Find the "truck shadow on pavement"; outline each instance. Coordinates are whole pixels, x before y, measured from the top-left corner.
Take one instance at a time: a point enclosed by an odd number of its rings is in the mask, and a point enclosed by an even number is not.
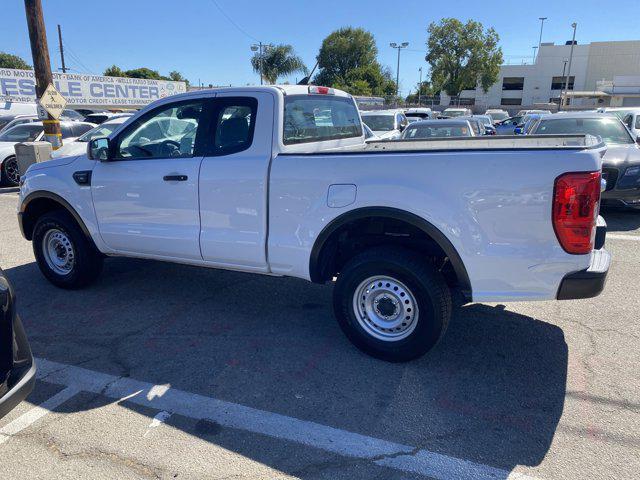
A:
[[[36,357],[120,376],[125,376],[264,410],[507,470],[519,465],[538,466],[549,449],[563,409],[566,387],[568,352],[562,329],[543,321],[511,312],[503,307],[474,304],[457,309],[445,338],[435,350],[420,360],[404,364],[390,364],[370,358],[354,348],[342,334],[331,312],[331,288],[294,279],[265,277],[129,259],[109,259],[99,283],[82,291],[60,291],[45,281],[34,263],[5,270],[17,291],[18,307]],[[341,457],[284,441],[222,427],[216,424],[173,416],[166,423],[189,434],[300,478],[317,478],[319,471]],[[114,401],[94,395],[84,402],[67,402],[59,411],[90,410]],[[124,401],[121,405],[151,417],[159,412]]]

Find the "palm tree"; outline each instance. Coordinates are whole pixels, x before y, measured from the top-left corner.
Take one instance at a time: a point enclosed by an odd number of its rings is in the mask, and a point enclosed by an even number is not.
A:
[[[275,84],[280,76],[286,76],[296,72],[302,72],[306,74],[308,70],[301,58],[295,54],[292,45],[281,44],[276,46],[263,48],[262,55],[258,50],[251,59],[251,63],[254,71],[258,73],[262,72],[262,76],[268,84]]]

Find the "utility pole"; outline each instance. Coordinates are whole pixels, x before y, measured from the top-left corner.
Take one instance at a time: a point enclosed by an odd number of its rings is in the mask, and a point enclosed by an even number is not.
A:
[[[61,59],[61,69],[63,73],[66,73],[67,69],[65,63],[64,52],[62,39],[61,28],[61,27],[58,23],[57,27],[58,33],[59,47]]]
[[[390,44],[391,47],[398,50],[397,57],[397,67],[396,90],[396,105],[397,107],[399,92],[399,79],[400,57],[400,52],[402,48],[406,48],[409,44],[408,42],[404,42],[400,44],[394,42]]]
[[[418,94],[418,106],[421,106],[421,95],[422,77],[422,67],[420,67],[419,70],[419,75]]]
[[[539,39],[538,47],[542,46],[541,45],[543,30],[543,28],[545,20],[547,20],[548,17],[539,17],[539,19],[541,22],[540,34]],[[538,51],[539,54],[540,50],[540,48]]]
[[[571,43],[570,53],[568,65],[568,70],[565,79],[565,84],[564,95],[561,95],[560,107],[563,107],[568,99],[567,98],[569,86],[569,82],[571,70],[573,53],[575,44],[575,39],[576,33],[577,23],[573,22],[571,26],[573,27],[573,35]]]
[[[41,0],[25,0],[25,8],[33,60],[34,70],[36,81],[36,96],[39,101],[48,85],[52,84],[52,77],[49,54],[42,8]],[[53,149],[57,149],[62,146],[62,140],[60,122],[47,112],[47,118],[43,120],[45,140],[52,144]]]

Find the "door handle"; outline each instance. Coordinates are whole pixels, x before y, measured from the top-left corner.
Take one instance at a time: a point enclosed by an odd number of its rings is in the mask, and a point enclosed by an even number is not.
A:
[[[186,175],[165,175],[163,178],[164,181],[186,181],[188,180],[188,176]]]

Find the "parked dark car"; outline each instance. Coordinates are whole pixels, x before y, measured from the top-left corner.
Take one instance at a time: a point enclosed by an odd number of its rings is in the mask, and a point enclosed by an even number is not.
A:
[[[28,342],[21,322],[15,311],[15,303],[13,290],[4,273],[0,269],[0,418],[4,416],[29,395],[35,382],[35,374],[36,368]]]
[[[587,134],[599,137],[608,146],[603,158],[602,176],[606,181],[606,188],[602,195],[602,206],[615,206],[629,208],[640,209],[640,149],[635,140],[620,119],[614,115],[589,112],[587,113],[567,113],[552,115],[545,115],[540,118],[531,131],[531,135]]]

